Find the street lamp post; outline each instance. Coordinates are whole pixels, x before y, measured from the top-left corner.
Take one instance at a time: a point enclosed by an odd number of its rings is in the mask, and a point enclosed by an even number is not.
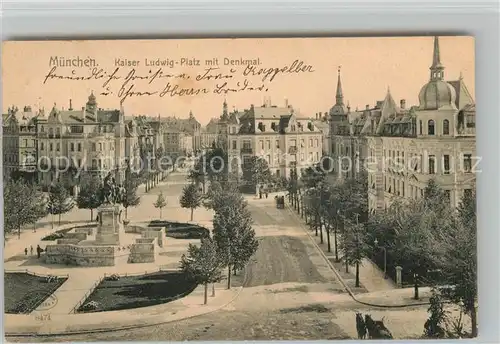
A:
[[[386,270],[387,266],[387,252],[385,247],[384,246],[380,246],[378,245],[378,241],[376,238],[374,241],[375,246],[376,246],[382,249],[383,250],[384,258],[384,279],[387,279],[387,274]]]

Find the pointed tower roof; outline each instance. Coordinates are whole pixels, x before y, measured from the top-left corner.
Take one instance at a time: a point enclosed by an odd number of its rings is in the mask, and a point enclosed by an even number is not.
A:
[[[336,95],[336,102],[334,106],[330,109],[329,114],[331,116],[340,115],[344,115],[348,113],[348,110],[344,104],[344,100],[342,86],[340,70],[341,67],[339,65],[338,70],[338,77]]]
[[[341,75],[340,71],[341,67],[339,65],[338,70],[338,79],[337,83],[336,100],[336,104],[339,105],[344,105],[343,93],[342,88]]]
[[[440,60],[440,55],[439,40],[437,36],[434,37],[433,59],[432,64],[430,68],[431,72],[431,80],[443,80],[444,76],[444,69],[445,69]]]

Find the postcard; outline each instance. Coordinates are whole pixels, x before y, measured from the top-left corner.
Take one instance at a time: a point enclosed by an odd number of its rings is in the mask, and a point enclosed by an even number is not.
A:
[[[477,337],[476,178],[481,160],[476,153],[476,131],[474,38],[463,36],[419,36],[411,37],[341,37],[51,41],[9,41],[2,44],[2,148],[5,300],[4,327],[8,342],[55,341],[82,342],[99,341],[410,339],[462,338]]]

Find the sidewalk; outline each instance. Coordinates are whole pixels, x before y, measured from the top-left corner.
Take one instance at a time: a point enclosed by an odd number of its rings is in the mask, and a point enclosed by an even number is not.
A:
[[[5,336],[29,336],[88,333],[103,332],[144,327],[182,320],[214,312],[226,306],[235,300],[243,288],[225,289],[225,283],[217,284],[215,297],[211,297],[211,291],[209,290],[208,305],[203,305],[204,286],[199,286],[190,294],[185,297],[166,304],[120,311],[98,312],[94,313],[63,315],[51,314],[49,318],[41,318],[34,315],[17,315],[5,314],[4,319]]]
[[[82,271],[79,273],[74,273],[69,275],[69,277],[52,295],[57,302],[54,307],[50,309],[51,316],[58,315],[68,315],[72,313],[74,307],[82,300],[93,291],[92,289],[100,279],[100,277],[94,276],[90,276]],[[45,312],[42,304],[32,315],[42,312]]]
[[[367,292],[375,292],[393,290],[397,289],[395,283],[389,278],[385,279],[384,274],[370,259],[363,259],[362,263],[359,267],[359,279],[361,284]],[[326,231],[323,232],[324,240],[324,244],[320,245],[320,238],[315,236],[296,212],[296,211],[291,208],[287,208],[301,224],[312,240],[316,243],[328,260],[333,261],[335,256],[333,252],[327,252],[327,248]],[[355,270],[355,266],[349,266],[349,275],[354,275]],[[334,250],[333,245],[334,238],[332,236],[331,239],[332,251]],[[342,239],[339,234],[337,237],[338,242]],[[341,254],[339,251],[339,259],[343,259]],[[342,274],[346,274],[343,271]]]

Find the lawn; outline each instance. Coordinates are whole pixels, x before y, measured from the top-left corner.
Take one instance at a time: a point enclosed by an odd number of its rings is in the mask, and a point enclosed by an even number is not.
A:
[[[117,280],[104,279],[76,312],[92,312],[122,310],[150,306],[169,302],[188,294],[196,288],[196,284],[189,280],[185,274],[181,272],[159,272],[151,274],[138,276],[133,276],[121,277]],[[84,306],[88,303],[94,301],[99,305],[95,310],[85,310]]]
[[[177,239],[200,239],[209,236],[209,231],[208,229],[194,224],[173,222],[157,220],[154,220],[149,223],[148,227],[166,227],[166,236]]]
[[[98,225],[94,224],[89,224],[89,225],[74,227],[66,228],[58,230],[49,234],[41,239],[43,241],[54,241],[58,239],[64,238],[64,235],[69,232],[76,228],[86,228],[95,227]]]
[[[4,273],[5,307],[5,313],[12,314],[29,314],[41,304],[57,289],[65,282],[67,278],[59,278],[49,283],[47,282],[45,277],[34,276],[26,273]]]

